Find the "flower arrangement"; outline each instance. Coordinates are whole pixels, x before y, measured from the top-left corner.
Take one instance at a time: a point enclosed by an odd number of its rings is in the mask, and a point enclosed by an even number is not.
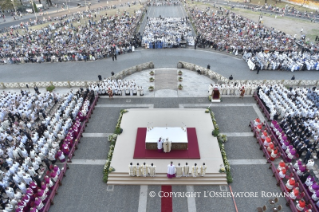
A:
[[[122,133],[123,130],[120,126],[123,115],[123,114],[128,112],[128,110],[124,109],[123,108],[120,112],[120,114],[116,127],[114,134],[108,136],[108,139],[111,143],[108,154],[107,159],[103,168],[103,182],[107,183],[108,179],[108,174],[111,172],[115,171],[114,167],[111,167],[110,165],[115,147],[115,143],[118,135]]]
[[[182,71],[180,69],[178,72],[178,75],[182,75]]]
[[[154,87],[153,86],[149,86],[148,90],[149,88],[149,91],[153,91],[154,89]]]
[[[218,134],[218,140],[222,142],[223,143],[227,142],[227,136],[224,134]]]
[[[179,77],[178,80],[180,82],[184,79],[181,77]]]
[[[154,82],[154,78],[152,77],[149,78],[150,82]]]
[[[226,152],[224,146],[224,144],[227,140],[227,136],[219,133],[219,125],[218,125],[213,112],[212,112],[210,108],[207,109],[210,111],[212,121],[215,129],[213,130],[212,134],[216,137],[217,137],[220,149],[221,154],[223,159],[224,165],[224,167],[221,167],[219,171],[221,173],[226,173],[227,177],[227,181],[228,183],[232,183],[233,181],[230,170],[230,165],[227,158]]]
[[[205,111],[205,113],[209,113],[210,112],[208,107]]]
[[[155,74],[153,70],[149,72],[152,77],[154,74]]]
[[[113,134],[108,136],[108,141],[114,143],[115,143],[118,135],[117,134]]]
[[[180,89],[181,91],[183,87],[180,83],[178,86],[179,91]]]
[[[115,171],[115,170],[111,165],[108,170],[110,172],[108,173]]]
[[[212,98],[211,94],[210,96],[209,94],[208,98],[211,103]]]
[[[219,169],[220,174],[221,173],[225,173],[225,168],[223,167]]]

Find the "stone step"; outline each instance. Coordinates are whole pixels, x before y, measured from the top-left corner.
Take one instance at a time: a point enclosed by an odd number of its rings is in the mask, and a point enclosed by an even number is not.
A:
[[[176,178],[168,179],[165,173],[160,173],[155,175],[157,176],[153,177],[131,177],[126,173],[110,173],[109,176],[108,180],[108,184],[119,185],[161,185],[165,184],[178,185],[227,185],[227,183],[226,174],[217,173],[213,174],[214,173],[207,174],[203,177],[199,177],[193,178],[192,176]]]
[[[110,185],[163,185],[167,184],[172,185],[228,185],[226,178],[225,180],[212,181],[214,180],[208,181],[191,181],[177,180],[173,180],[166,178],[166,180],[157,181],[145,180],[134,181],[130,180],[122,180],[118,181],[110,179],[109,179],[107,184]]]

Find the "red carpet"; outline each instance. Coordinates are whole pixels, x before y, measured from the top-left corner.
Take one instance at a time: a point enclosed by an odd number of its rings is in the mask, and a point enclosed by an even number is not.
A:
[[[197,137],[196,130],[195,128],[187,128],[188,144],[188,150],[172,150],[172,151],[168,153],[158,152],[158,150],[149,150],[145,149],[145,140],[146,136],[147,128],[138,128],[137,131],[136,142],[135,147],[134,154],[133,158],[136,159],[200,159],[200,154],[199,150]]]
[[[162,195],[161,200],[161,212],[171,212],[173,211],[172,200],[172,196],[170,195],[172,191],[172,186],[166,185],[162,185],[161,188],[162,193],[160,194]]]

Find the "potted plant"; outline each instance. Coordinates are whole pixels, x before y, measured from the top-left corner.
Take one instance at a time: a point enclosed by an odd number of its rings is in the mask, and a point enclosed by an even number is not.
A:
[[[120,135],[123,131],[123,129],[119,127],[117,127],[114,132],[114,134],[116,134]]]
[[[150,75],[153,76],[155,74],[154,71],[150,71]]]
[[[149,88],[149,91],[153,91],[154,89],[154,87],[153,86],[149,86],[148,90]]]
[[[179,77],[178,80],[180,82],[184,79],[181,77]]]
[[[217,137],[219,133],[219,129],[215,129],[212,131],[212,135],[215,137]]]
[[[53,85],[51,85],[47,87],[46,90],[50,92],[52,92],[55,88],[55,86]]]
[[[182,75],[182,71],[180,69],[178,72],[178,75]]]
[[[154,82],[154,78],[152,77],[149,78],[150,82]]]
[[[179,91],[180,89],[181,91],[183,87],[180,83],[178,86]]]

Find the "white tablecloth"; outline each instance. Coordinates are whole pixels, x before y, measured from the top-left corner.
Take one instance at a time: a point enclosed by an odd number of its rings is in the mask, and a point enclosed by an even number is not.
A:
[[[188,143],[187,135],[187,131],[182,130],[182,128],[180,127],[155,127],[151,130],[147,131],[146,136],[146,143],[157,143],[160,137],[164,138],[166,140],[167,137],[172,143]]]

